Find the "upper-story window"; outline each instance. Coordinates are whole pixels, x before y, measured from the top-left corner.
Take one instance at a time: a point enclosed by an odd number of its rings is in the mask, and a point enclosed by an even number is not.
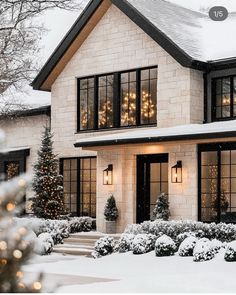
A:
[[[231,76],[229,77],[217,78],[213,80],[213,120],[222,120],[227,119],[236,118],[236,76]]]
[[[157,124],[157,67],[151,67],[153,68],[138,69],[129,71],[83,78],[78,79],[78,131],[115,128]]]

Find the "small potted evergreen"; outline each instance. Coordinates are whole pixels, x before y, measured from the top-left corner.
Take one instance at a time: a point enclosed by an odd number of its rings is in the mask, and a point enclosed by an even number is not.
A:
[[[104,209],[105,223],[105,230],[107,234],[112,234],[116,233],[116,221],[118,217],[118,210],[116,206],[116,202],[114,197],[112,194],[108,199]]]
[[[153,212],[154,219],[161,219],[167,221],[169,220],[170,215],[169,204],[168,197],[165,193],[161,193],[158,198],[154,209]]]

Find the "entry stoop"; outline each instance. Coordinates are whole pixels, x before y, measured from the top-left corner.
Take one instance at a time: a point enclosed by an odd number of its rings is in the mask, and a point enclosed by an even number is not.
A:
[[[90,256],[94,248],[96,241],[102,237],[106,236],[107,235],[102,233],[96,232],[81,232],[83,233],[79,233],[71,234],[68,238],[64,239],[64,243],[62,244],[55,245],[53,249],[53,252],[58,253],[71,255]],[[116,240],[120,239],[120,234],[109,234],[109,236],[111,236]]]

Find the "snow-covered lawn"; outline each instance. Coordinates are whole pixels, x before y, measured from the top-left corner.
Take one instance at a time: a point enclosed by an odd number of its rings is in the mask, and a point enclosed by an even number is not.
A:
[[[55,291],[61,293],[74,292],[78,293],[85,292],[110,292],[114,293],[121,292],[202,292],[236,292],[236,282],[235,278],[236,268],[236,262],[225,262],[221,252],[213,260],[205,262],[193,262],[193,257],[181,257],[177,255],[170,257],[155,257],[154,251],[149,253],[141,255],[134,255],[130,252],[123,254],[114,254],[98,259],[84,257],[66,256],[55,254],[48,256],[37,256],[31,261],[29,265],[24,266],[24,270],[28,279],[32,277],[32,273],[43,271],[45,274],[44,291],[52,287],[52,281],[62,285]]]

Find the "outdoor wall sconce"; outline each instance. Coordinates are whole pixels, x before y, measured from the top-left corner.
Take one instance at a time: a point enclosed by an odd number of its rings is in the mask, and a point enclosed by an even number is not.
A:
[[[177,161],[177,164],[172,167],[171,170],[171,179],[172,183],[182,183],[182,161]]]
[[[104,170],[103,171],[103,184],[106,185],[112,185],[113,183],[113,165],[111,164],[109,164],[107,168]]]

